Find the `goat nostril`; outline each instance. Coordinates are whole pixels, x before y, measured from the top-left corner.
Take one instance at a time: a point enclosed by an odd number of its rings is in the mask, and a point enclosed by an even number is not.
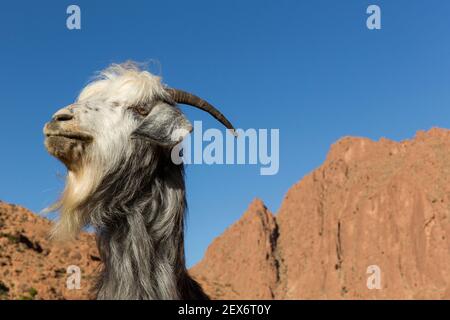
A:
[[[56,121],[67,121],[72,119],[73,117],[73,115],[64,113],[62,114],[58,114],[54,116],[53,120]]]

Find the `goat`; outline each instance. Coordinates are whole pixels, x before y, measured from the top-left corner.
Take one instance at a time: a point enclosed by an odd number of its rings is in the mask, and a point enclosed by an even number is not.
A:
[[[186,208],[184,173],[183,165],[171,162],[171,151],[192,129],[190,122],[177,107],[177,103],[190,105],[208,112],[229,129],[234,130],[230,122],[215,108],[204,100],[192,94],[163,85],[160,78],[140,68],[133,61],[122,64],[114,64],[102,71],[98,77],[83,89],[74,103],[56,112],[50,121],[44,126],[45,145],[49,153],[59,159],[68,169],[65,188],[60,198],[49,210],[60,212],[60,216],[52,231],[52,237],[59,240],[72,239],[88,224],[95,228],[97,243],[103,266],[96,288],[98,299],[208,299],[197,282],[190,277],[185,267],[184,238],[184,219]]]

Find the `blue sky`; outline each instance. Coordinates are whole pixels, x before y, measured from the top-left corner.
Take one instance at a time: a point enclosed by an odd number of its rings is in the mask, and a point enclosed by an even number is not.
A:
[[[413,137],[416,130],[450,126],[450,2],[443,0],[423,1],[369,1],[355,0],[205,1],[134,1],[110,3],[106,1],[11,1],[0,6],[0,148],[0,199],[25,206],[37,212],[56,199],[63,185],[64,167],[47,154],[43,146],[42,126],[57,109],[70,103],[94,73],[112,63],[130,59],[140,61],[159,61],[150,70],[160,72],[167,84],[197,93],[217,105],[238,128],[280,128],[280,170],[276,176],[259,176],[259,166],[220,166],[195,165],[187,168],[187,179],[189,210],[187,237],[187,254],[189,266],[199,260],[210,242],[241,216],[253,198],[260,197],[273,212],[277,211],[285,193],[291,185],[322,163],[331,144],[346,135],[399,140]],[[382,13],[382,29],[373,31],[366,29],[366,8],[371,4],[380,5]],[[66,25],[66,9],[72,3],[81,7],[81,30],[67,30]],[[202,112],[183,107],[190,120],[202,120],[204,127],[217,127],[215,121]]]

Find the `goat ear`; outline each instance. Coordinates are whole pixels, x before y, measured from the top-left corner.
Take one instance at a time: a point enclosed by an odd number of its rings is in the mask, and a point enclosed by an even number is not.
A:
[[[189,134],[193,129],[191,124],[181,111],[175,107],[165,103],[160,103],[153,107],[150,113],[146,117],[138,128],[132,133],[132,137],[137,138],[142,138],[147,139],[159,145],[171,148],[183,140],[185,136]]]

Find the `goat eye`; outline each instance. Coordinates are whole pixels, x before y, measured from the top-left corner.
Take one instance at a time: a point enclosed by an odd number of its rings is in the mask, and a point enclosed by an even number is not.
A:
[[[133,107],[133,111],[142,116],[146,116],[150,113],[149,112],[146,107],[140,106],[135,106],[137,107]]]

